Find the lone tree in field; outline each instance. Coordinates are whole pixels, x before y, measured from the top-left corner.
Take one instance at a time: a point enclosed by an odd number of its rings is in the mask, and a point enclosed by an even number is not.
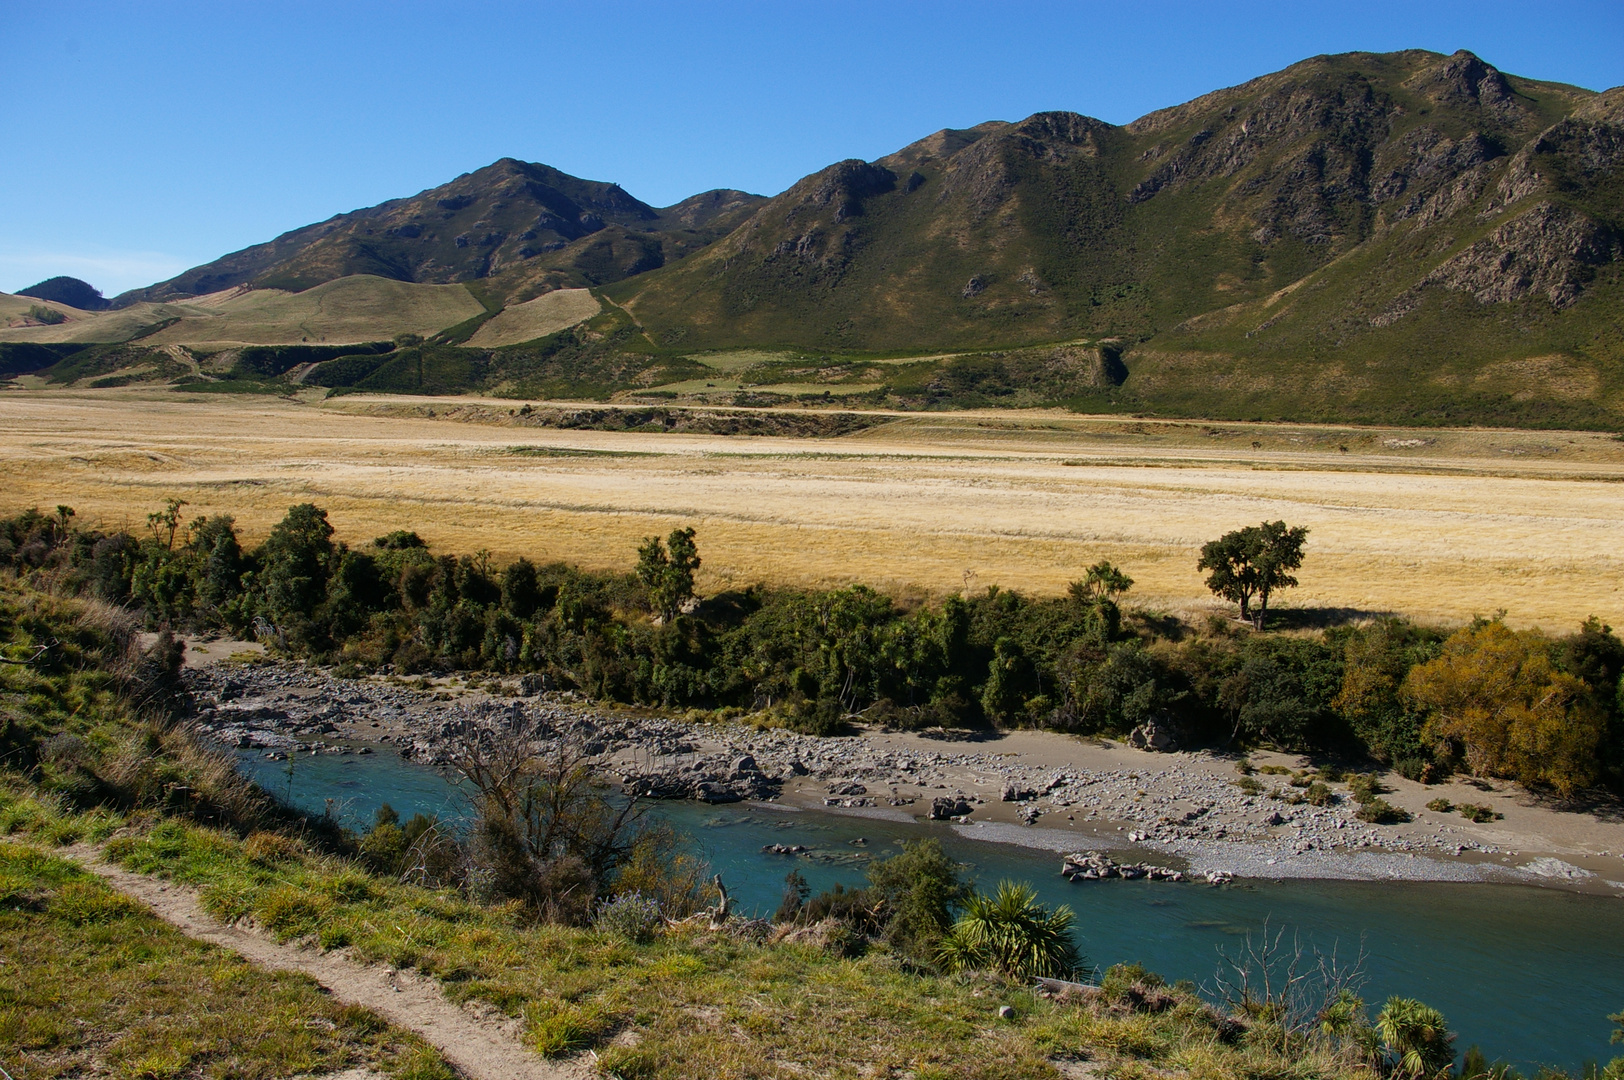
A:
[[[657,537],[648,537],[640,548],[636,573],[639,580],[648,589],[650,609],[668,623],[694,596],[694,575],[701,562],[694,539],[695,529],[687,528],[672,531],[664,543]]]
[[[1239,604],[1241,618],[1250,620],[1259,631],[1264,627],[1270,594],[1277,589],[1295,587],[1299,582],[1289,573],[1301,567],[1307,527],[1288,527],[1282,520],[1233,531],[1203,546],[1197,569],[1210,571],[1205,583],[1216,596]],[[1254,597],[1257,601],[1256,609],[1251,608]]]
[[[1133,579],[1106,560],[1092,565],[1081,580],[1072,582],[1069,587],[1069,595],[1078,602],[1097,603],[1107,600],[1114,602],[1132,588]]]

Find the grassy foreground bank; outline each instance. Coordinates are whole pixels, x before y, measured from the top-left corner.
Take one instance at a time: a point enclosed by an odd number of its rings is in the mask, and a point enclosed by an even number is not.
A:
[[[431,1047],[365,1009],[337,1003],[306,977],[260,970],[227,951],[189,939],[70,862],[29,844],[0,840],[0,1063],[18,1078],[109,1076],[153,1080],[197,1076],[256,1080],[332,1072],[364,1065],[399,1080],[450,1080],[453,1074]],[[9,830],[23,825],[9,797],[3,810]],[[69,829],[96,828],[87,822]]]

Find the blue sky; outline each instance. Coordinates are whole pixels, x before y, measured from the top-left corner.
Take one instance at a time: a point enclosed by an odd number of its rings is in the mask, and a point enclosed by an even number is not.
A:
[[[1320,53],[1417,47],[1447,52],[1466,47],[1507,72],[1601,89],[1624,83],[1624,3],[1612,2],[1204,3],[942,3],[820,2],[652,4],[345,2],[76,3],[0,0],[0,92],[10,124],[0,168],[0,289],[17,289],[59,272],[85,278],[111,296],[315,220],[424,189],[507,155],[547,163],[577,175],[616,182],[657,206],[712,187],[736,187],[771,195],[835,159],[880,156],[939,128],[1066,108],[1118,123]]]

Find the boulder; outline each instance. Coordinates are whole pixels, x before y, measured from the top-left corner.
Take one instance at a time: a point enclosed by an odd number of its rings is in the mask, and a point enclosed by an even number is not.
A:
[[[973,807],[964,797],[939,797],[934,799],[928,816],[930,820],[947,820],[968,815],[973,811]]]
[[[1153,717],[1131,731],[1127,740],[1130,745],[1138,749],[1159,752],[1172,752],[1177,750],[1178,746],[1171,724],[1165,717]]]

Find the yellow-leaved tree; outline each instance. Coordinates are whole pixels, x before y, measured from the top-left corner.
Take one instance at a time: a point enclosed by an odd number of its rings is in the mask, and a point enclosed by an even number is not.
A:
[[[1548,785],[1566,796],[1597,781],[1604,722],[1581,679],[1556,669],[1551,660],[1552,642],[1539,631],[1513,631],[1496,619],[1462,628],[1445,641],[1440,657],[1411,669],[1402,686],[1402,695],[1431,714],[1422,733],[1448,755],[1461,757],[1472,774],[1513,779],[1526,785]]]

